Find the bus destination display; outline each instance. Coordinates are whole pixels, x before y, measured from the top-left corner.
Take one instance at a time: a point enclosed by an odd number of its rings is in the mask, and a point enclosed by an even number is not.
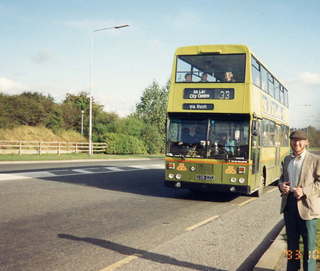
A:
[[[186,110],[212,110],[214,109],[214,105],[212,104],[196,104],[184,103],[183,105],[183,109]]]
[[[185,88],[184,90],[184,94],[183,98],[186,99],[210,99],[225,100],[229,100],[234,99],[234,88]]]

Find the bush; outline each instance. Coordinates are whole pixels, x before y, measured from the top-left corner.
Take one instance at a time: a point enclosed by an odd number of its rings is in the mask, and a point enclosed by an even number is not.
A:
[[[163,135],[160,134],[155,126],[147,124],[143,132],[142,136],[142,140],[144,141],[147,148],[147,152],[150,154],[158,154],[164,151],[164,146]]]
[[[117,133],[106,133],[104,137],[107,145],[106,152],[108,154],[143,154],[147,153],[146,147],[145,146],[143,142],[137,138],[133,136],[126,135]]]

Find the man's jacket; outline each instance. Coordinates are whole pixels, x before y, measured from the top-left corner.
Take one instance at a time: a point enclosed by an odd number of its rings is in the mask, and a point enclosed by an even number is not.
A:
[[[320,217],[320,156],[315,155],[307,151],[302,166],[299,180],[297,186],[302,187],[304,195],[301,199],[297,201],[298,210],[301,218],[305,220],[309,220]],[[280,178],[280,182],[289,182],[288,167],[290,161],[295,158],[291,155],[289,155],[284,158],[282,174]],[[281,213],[284,211],[287,201],[287,194],[282,194]]]

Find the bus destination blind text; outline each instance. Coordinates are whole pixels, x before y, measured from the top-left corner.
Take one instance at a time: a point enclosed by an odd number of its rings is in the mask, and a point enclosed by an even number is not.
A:
[[[214,106],[213,104],[192,104],[187,103],[183,104],[183,109],[186,110],[213,110]]]
[[[184,90],[184,94],[183,98],[186,99],[208,99],[227,100],[234,99],[234,89],[232,88],[185,88]]]

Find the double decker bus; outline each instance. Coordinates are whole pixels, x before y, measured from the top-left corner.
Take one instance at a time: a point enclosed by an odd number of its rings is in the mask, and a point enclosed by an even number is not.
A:
[[[227,191],[245,194],[254,194],[258,196],[263,192],[263,188],[278,179],[281,173],[281,161],[289,152],[288,99],[288,91],[265,65],[254,56],[247,46],[241,45],[198,45],[178,48],[175,53],[170,86],[167,111],[167,129],[165,185],[176,188],[187,188],[193,191],[201,190],[208,191]]]

